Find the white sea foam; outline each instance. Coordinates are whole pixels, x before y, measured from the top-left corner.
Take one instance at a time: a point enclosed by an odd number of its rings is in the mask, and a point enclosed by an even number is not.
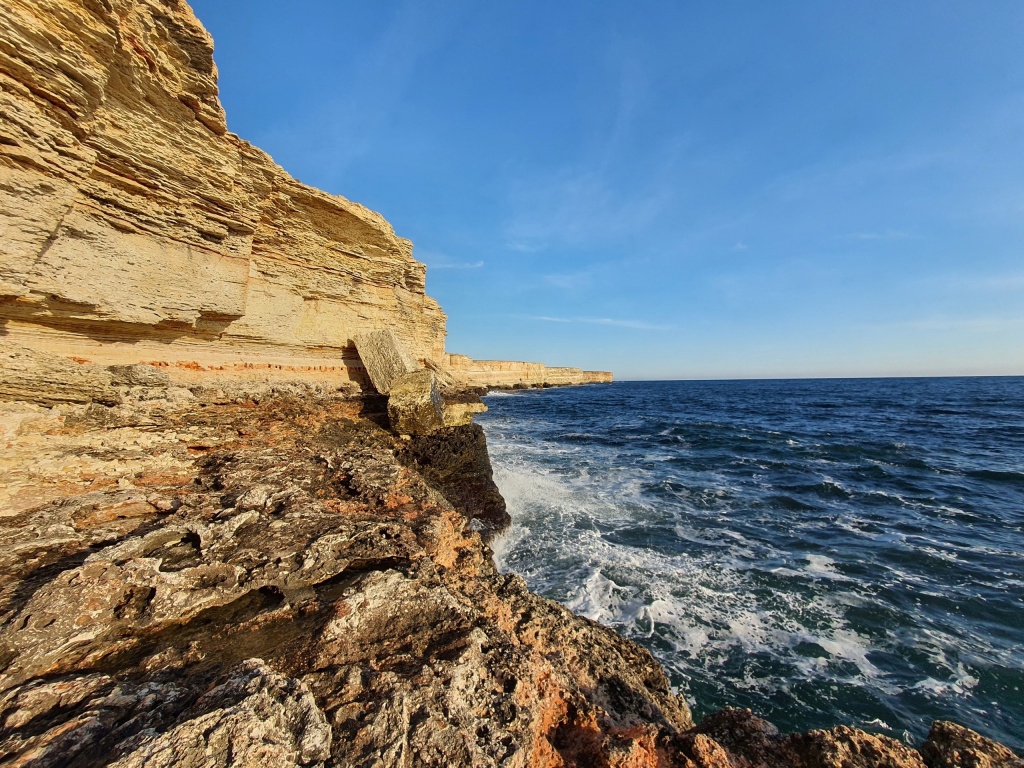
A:
[[[837,674],[829,659],[805,660],[792,650],[801,642],[815,642],[834,660],[848,661],[867,678],[881,675],[866,657],[871,648],[859,635],[843,629],[842,604],[821,596],[807,600],[791,595],[774,595],[773,604],[764,604],[748,581],[749,561],[777,552],[726,526],[718,531],[719,540],[708,540],[676,522],[671,528],[683,539],[719,549],[727,541],[729,556],[695,557],[609,543],[592,525],[635,525],[658,513],[642,505],[644,482],[633,478],[601,478],[569,472],[541,471],[519,453],[513,461],[496,463],[495,476],[515,521],[510,531],[493,544],[499,567],[507,568],[524,547],[545,553],[549,560],[539,563],[533,558],[532,584],[557,592],[573,611],[615,627],[637,638],[658,636],[684,658],[667,659],[670,666],[701,659],[704,666],[724,663],[734,652],[771,655],[818,677]],[[830,557],[809,554],[806,569],[791,574],[842,579]],[[722,487],[712,492],[717,499],[729,492]]]
[[[956,672],[946,681],[941,681],[931,677],[922,680],[914,685],[915,689],[926,691],[936,696],[942,696],[946,694],[951,694],[960,696],[969,694],[971,690],[979,684],[980,680],[968,671],[962,663],[958,663]]]
[[[484,416],[496,478],[515,522],[493,545],[500,568],[520,572],[535,589],[646,644],[667,668],[684,695],[706,706],[708,688],[742,704],[788,701],[812,711],[847,708],[847,700],[883,702],[896,695],[895,711],[929,698],[970,696],[990,669],[1018,670],[1024,662],[1020,644],[993,637],[958,616],[944,615],[927,596],[952,597],[932,569],[975,568],[987,558],[1000,558],[979,582],[979,589],[996,579],[1008,591],[1024,583],[1015,565],[1024,555],[986,535],[986,519],[959,508],[978,502],[952,499],[944,507],[907,477],[891,484],[861,479],[849,460],[832,453],[829,441],[816,445],[820,460],[802,455],[783,464],[750,445],[732,455],[692,438],[718,426],[712,422],[667,427],[629,443],[585,437],[605,434],[589,414],[580,424],[563,425],[543,417],[522,424],[501,415],[515,404],[507,401]],[[809,509],[780,510],[771,486],[797,483],[834,492],[824,515]],[[902,727],[899,714],[870,722],[878,728]],[[695,446],[685,454],[672,443],[687,434]],[[772,451],[787,451],[786,433],[772,442]],[[819,438],[800,434],[801,453]],[[959,534],[946,538],[940,528],[956,526]],[[853,722],[864,710],[845,709]],[[577,441],[561,442],[569,429]],[[888,600],[895,591],[905,602]],[[977,538],[968,524],[977,520]]]
[[[830,579],[838,581],[849,581],[850,579],[836,570],[836,564],[833,559],[823,555],[812,554],[803,555],[808,562],[807,566],[803,569],[803,573],[809,574],[815,577]]]

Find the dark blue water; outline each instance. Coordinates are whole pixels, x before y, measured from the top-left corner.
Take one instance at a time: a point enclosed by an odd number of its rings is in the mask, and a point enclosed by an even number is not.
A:
[[[514,526],[495,546],[500,567],[522,574],[534,589],[641,642],[657,656],[698,717],[727,705],[752,708],[787,731],[849,724],[916,744],[935,718],[956,720],[1018,750],[1024,748],[1024,378],[972,378],[632,383],[491,395],[486,401],[491,411],[477,418],[486,430],[498,484],[509,504]]]

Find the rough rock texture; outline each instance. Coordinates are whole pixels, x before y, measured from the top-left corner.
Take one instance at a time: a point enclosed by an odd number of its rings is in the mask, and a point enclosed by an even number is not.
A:
[[[928,739],[921,751],[929,768],[1024,768],[1024,760],[1009,749],[962,726],[947,721],[937,721],[930,730]]]
[[[23,345],[105,364],[160,363],[182,376],[299,379],[340,382],[363,376],[351,339],[360,332],[389,327],[418,360],[443,358],[445,316],[424,290],[425,267],[411,258],[411,243],[398,237],[379,214],[296,182],[261,151],[228,132],[218,94],[211,38],[181,0],[9,0],[0,5],[0,334]]]
[[[391,330],[381,330],[355,335],[355,346],[371,383],[378,393],[388,395],[397,381],[417,370],[416,362],[401,344]]]
[[[425,435],[414,437],[397,456],[401,462],[414,468],[432,485],[438,489],[468,521],[470,529],[480,531],[486,540],[507,528],[511,521],[505,502],[494,482],[483,429],[478,424],[468,424]]]
[[[114,377],[111,372],[98,366],[77,363],[64,357],[34,350],[9,342],[5,337],[0,337],[0,398],[7,400],[25,400],[46,405],[53,405],[61,403],[86,403],[95,402],[114,404],[120,402],[120,395],[113,385]]]
[[[368,404],[323,394],[224,404],[202,390],[192,401],[135,400],[126,386],[122,405],[5,406],[25,417],[3,435],[5,461],[42,457],[32,480],[35,497],[24,494],[0,516],[0,708],[0,762],[11,765],[654,765],[614,757],[663,754],[659,744],[691,727],[688,710],[649,653],[609,631],[529,592],[518,577],[498,574],[472,522],[441,493],[458,479],[435,462],[433,475],[416,467],[445,454],[440,436],[430,435],[431,447],[399,440],[359,415]],[[451,468],[482,447],[477,427],[470,430]]]
[[[397,435],[427,435],[445,426],[445,404],[441,396],[434,372],[424,369],[405,374],[397,379],[391,386],[388,398],[388,415],[391,428]]]
[[[225,131],[209,37],[182,0],[5,0],[0,12],[0,542],[0,764],[15,766],[597,766],[601,768],[891,766],[920,768],[922,755],[888,739],[843,727],[787,737],[749,712],[726,710],[696,726],[648,651],[528,590],[521,578],[497,573],[485,541],[509,520],[491,476],[481,429],[464,421],[480,404],[466,386],[541,386],[611,380],[608,374],[443,356],[444,316],[423,290],[424,269],[381,217],[355,204],[300,185],[255,148]],[[442,387],[449,402],[442,428],[404,440],[384,429],[390,419],[384,397],[356,397],[350,380],[367,378],[351,342],[358,334],[385,326]],[[1019,766],[1019,756],[967,730],[940,722],[922,751],[927,766]]]
[[[578,368],[560,367],[549,367],[541,363],[483,360],[475,360],[464,355],[448,354],[445,359],[447,369],[460,386],[498,388],[524,388],[562,386],[596,383],[610,383],[613,377],[611,372],[601,371],[584,371]]]
[[[307,387],[259,394],[259,401],[200,387],[186,398],[175,388],[121,386],[118,406],[6,403],[0,409],[0,486],[7,488],[31,465],[31,473],[0,504],[0,763],[13,766],[595,766],[645,768],[859,767],[1018,766],[1017,756],[963,728],[938,723],[922,755],[895,741],[844,727],[787,737],[749,712],[728,709],[695,726],[651,654],[615,633],[529,592],[521,578],[497,573],[481,534],[501,528],[506,517],[491,477],[481,430],[473,424],[403,441],[379,427],[381,399],[352,399]]]

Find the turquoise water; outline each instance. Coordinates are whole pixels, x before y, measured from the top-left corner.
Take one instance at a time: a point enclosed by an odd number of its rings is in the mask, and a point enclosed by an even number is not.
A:
[[[935,718],[956,720],[1018,750],[1024,748],[1024,396],[1023,378],[974,378],[631,383],[490,395],[488,413],[478,417],[487,434],[497,482],[508,503],[514,526],[494,545],[500,567],[524,575],[531,587],[649,647],[699,716],[727,705],[752,708],[787,731],[847,724],[917,743]]]

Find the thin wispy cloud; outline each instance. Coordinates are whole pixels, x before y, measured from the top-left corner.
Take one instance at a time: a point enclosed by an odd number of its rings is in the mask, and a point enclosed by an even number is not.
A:
[[[328,96],[320,101],[318,112],[270,126],[257,136],[260,145],[279,147],[285,150],[282,154],[303,154],[302,147],[315,147],[317,172],[339,175],[347,171],[354,163],[374,154],[384,129],[401,110],[422,59],[448,40],[461,12],[456,6],[443,15],[414,0],[404,0],[394,6],[389,23],[372,42],[357,66],[321,90]]]
[[[664,331],[673,330],[672,326],[667,325],[650,323],[642,320],[606,318],[580,317],[558,317],[542,315],[538,316],[529,316],[528,319],[547,322],[571,324],[575,323],[618,327],[636,330],[657,331]]]
[[[517,244],[519,250],[526,252],[543,250],[552,244],[582,246],[630,235],[644,230],[668,208],[671,198],[668,187],[655,184],[635,194],[625,194],[603,174],[589,170],[577,171],[567,170],[549,177],[524,179],[517,183],[510,196],[511,219],[506,226],[506,242]]]
[[[452,263],[446,263],[428,264],[429,268],[437,270],[450,269],[457,270],[478,269],[484,266],[486,264],[482,259],[474,262]]]
[[[888,230],[881,232],[858,232],[849,236],[854,239],[868,241],[887,241],[911,239],[912,235],[904,231],[894,230]]]
[[[485,264],[485,260],[460,260],[449,256],[443,253],[427,250],[418,250],[414,253],[414,257],[425,264],[429,270],[470,270],[482,268]]]
[[[539,243],[528,243],[519,241],[506,242],[505,247],[509,250],[521,253],[534,253],[543,250],[545,246]]]

